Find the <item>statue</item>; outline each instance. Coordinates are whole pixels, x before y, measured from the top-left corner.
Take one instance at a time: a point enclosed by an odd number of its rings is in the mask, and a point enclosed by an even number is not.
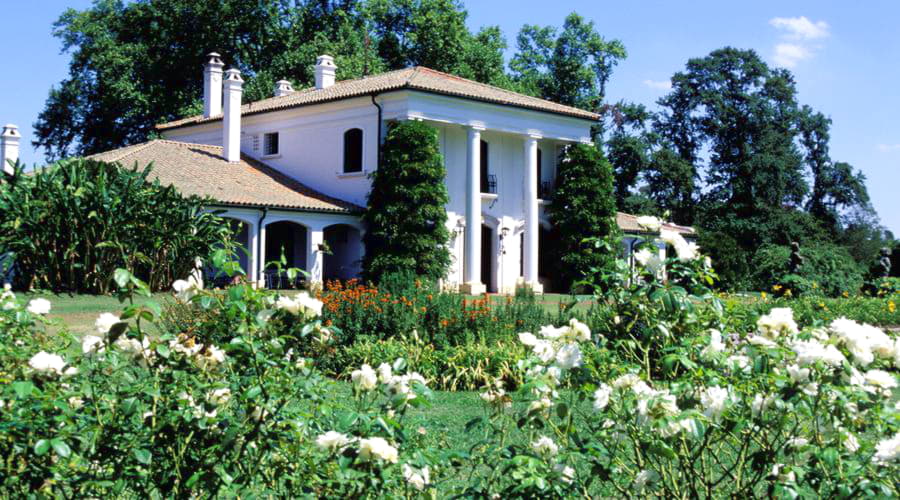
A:
[[[885,278],[890,277],[891,269],[892,265],[891,260],[891,254],[892,252],[890,248],[885,247],[880,250],[881,257],[879,259],[876,273],[878,278]]]
[[[791,250],[789,270],[790,274],[797,274],[799,268],[803,265],[804,259],[800,253],[800,246],[798,242],[795,241],[791,243]]]

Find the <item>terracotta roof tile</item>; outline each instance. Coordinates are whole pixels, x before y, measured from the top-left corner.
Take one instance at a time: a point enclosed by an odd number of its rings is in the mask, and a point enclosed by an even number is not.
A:
[[[616,218],[618,227],[625,233],[639,234],[650,234],[637,223],[638,216],[621,212],[617,212]],[[682,234],[683,236],[696,237],[696,232],[693,227],[676,225],[669,223],[664,223],[661,227]]]
[[[165,140],[155,140],[93,155],[89,158],[130,167],[136,164],[141,168],[153,163],[151,178],[158,179],[163,185],[174,185],[182,194],[209,197],[226,205],[251,206],[346,213],[362,211],[361,207],[320,193],[262,163],[243,154],[239,163],[229,163],[223,158],[222,147]]]
[[[599,115],[588,111],[525,95],[423,67],[415,67],[383,73],[360,79],[340,81],[328,88],[319,90],[308,88],[285,96],[268,98],[242,105],[242,115],[247,115],[280,110],[395,90],[416,90],[547,112],[565,115],[594,121],[599,119]],[[222,120],[222,114],[207,118],[199,115],[156,125],[157,130],[166,130],[191,125]]]

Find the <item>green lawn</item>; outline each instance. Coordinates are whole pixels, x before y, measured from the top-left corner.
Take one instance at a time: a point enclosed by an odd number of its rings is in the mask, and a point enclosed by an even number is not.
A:
[[[125,305],[119,302],[115,297],[99,295],[83,295],[55,294],[43,292],[35,292],[33,293],[17,293],[17,300],[23,304],[37,297],[45,298],[51,302],[51,310],[48,316],[55,324],[51,326],[51,331],[57,331],[67,324],[70,332],[80,335],[93,331],[96,318],[103,312],[119,313]],[[154,301],[162,305],[173,296],[169,293],[158,293],[151,298],[139,297],[135,298],[135,303],[139,304]]]

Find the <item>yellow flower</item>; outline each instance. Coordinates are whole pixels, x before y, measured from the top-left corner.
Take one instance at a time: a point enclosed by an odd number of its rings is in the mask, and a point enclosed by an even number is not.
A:
[[[760,295],[763,300],[766,300],[767,296],[766,292],[762,291]]]
[[[792,295],[792,293],[790,289],[787,289],[784,293],[785,296],[787,297],[791,297]]]
[[[781,290],[782,286],[779,284],[775,284],[777,285],[773,285],[772,289],[777,292],[777,291]]]
[[[849,295],[848,291],[844,291],[843,290],[842,295],[844,298],[848,298],[849,296]]]
[[[896,310],[896,306],[894,302],[893,301],[889,301],[888,304],[888,309],[890,313],[894,313]]]

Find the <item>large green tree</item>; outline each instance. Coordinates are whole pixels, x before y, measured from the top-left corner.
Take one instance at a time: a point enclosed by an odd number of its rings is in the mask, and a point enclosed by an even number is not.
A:
[[[448,244],[450,235],[446,226],[447,216],[445,208],[449,198],[445,182],[446,171],[439,150],[437,130],[420,121],[401,121],[390,124],[383,147],[381,165],[372,175],[372,187],[368,197],[368,205],[363,217],[366,228],[364,242],[366,250],[363,262],[363,271],[366,278],[375,282],[388,273],[407,271],[434,281],[445,276],[450,262]]]
[[[566,16],[561,33],[552,27],[542,27],[535,25],[526,25],[520,31],[517,38],[518,51],[510,63],[512,78],[520,91],[564,104],[598,112],[605,97],[606,86],[616,65],[626,57],[626,49],[620,40],[608,40],[601,36],[592,22],[575,13]]]
[[[69,75],[52,89],[35,125],[35,145],[46,148],[50,158],[89,154],[146,140],[155,124],[201,111],[201,70],[207,51],[219,51],[229,66],[240,68],[246,79],[244,100],[256,100],[270,96],[275,81],[287,77],[298,89],[312,84],[315,57],[326,52],[336,57],[339,79],[354,78],[412,64],[420,64],[494,84],[505,85],[503,54],[505,43],[496,26],[472,34],[465,25],[466,11],[454,0],[215,0],[138,0],[132,1],[98,0],[86,10],[67,9],[54,25],[54,33],[70,56]]]
[[[566,287],[570,287],[578,282],[596,276],[595,271],[608,268],[616,257],[618,230],[616,223],[616,209],[612,166],[595,146],[577,143],[566,148],[559,162],[553,203],[547,206],[548,216],[553,224],[557,239],[555,246],[558,268],[554,270],[559,283]],[[596,247],[588,238],[607,242],[614,251]]]

